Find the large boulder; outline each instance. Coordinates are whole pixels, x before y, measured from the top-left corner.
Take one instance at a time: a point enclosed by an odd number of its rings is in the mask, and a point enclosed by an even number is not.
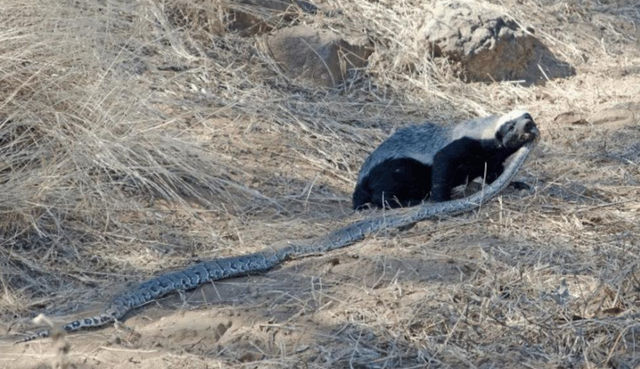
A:
[[[352,38],[347,41],[339,35],[329,30],[320,30],[301,25],[282,29],[269,36],[266,43],[271,56],[285,72],[291,78],[310,81],[325,87],[334,87],[343,82],[348,70],[354,68],[360,68],[364,66],[373,49],[366,37]]]
[[[522,29],[517,23],[500,12],[495,8],[483,5],[473,0],[439,1],[421,31],[425,38],[434,57],[446,57],[453,63],[456,71],[463,80],[471,82],[512,81],[522,81],[526,84],[531,84],[544,79],[562,77],[575,74],[574,68],[556,59],[534,34],[532,29]]]

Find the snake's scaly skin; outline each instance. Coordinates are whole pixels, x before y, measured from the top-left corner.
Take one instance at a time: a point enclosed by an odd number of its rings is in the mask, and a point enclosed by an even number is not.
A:
[[[473,195],[462,199],[437,203],[426,203],[418,207],[388,211],[384,214],[359,221],[318,238],[302,243],[290,243],[280,246],[268,247],[262,251],[246,255],[217,259],[200,263],[182,270],[168,273],[149,280],[128,291],[117,296],[101,314],[76,320],[63,326],[64,331],[71,332],[87,328],[99,327],[121,319],[129,312],[154,300],[173,292],[193,289],[207,282],[267,271],[291,258],[321,253],[345,247],[363,239],[368,235],[383,229],[407,226],[426,219],[457,215],[475,209],[502,191],[509,184],[538,141],[534,141],[525,145],[516,153],[502,175],[491,184]],[[51,331],[45,330],[24,338],[16,343],[31,341],[35,339],[49,337]]]

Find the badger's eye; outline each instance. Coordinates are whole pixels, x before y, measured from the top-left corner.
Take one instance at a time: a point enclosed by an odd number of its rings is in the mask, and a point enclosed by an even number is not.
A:
[[[515,126],[515,125],[516,124],[513,123],[509,124],[508,130],[509,132],[513,130]]]

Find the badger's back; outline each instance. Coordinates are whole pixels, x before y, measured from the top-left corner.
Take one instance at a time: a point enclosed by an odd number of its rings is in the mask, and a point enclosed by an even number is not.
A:
[[[442,126],[427,122],[420,125],[408,126],[397,131],[374,150],[365,161],[360,171],[358,178],[358,184],[364,180],[373,168],[387,160],[403,158],[412,158],[424,164],[431,165],[433,161],[433,156],[443,147],[449,142],[452,132],[452,127],[448,126]]]
[[[358,183],[361,183],[375,166],[389,159],[410,158],[427,165],[432,165],[435,154],[454,140],[464,137],[479,139],[486,138],[488,130],[494,130],[493,124],[497,119],[496,115],[483,118],[470,120],[451,125],[440,125],[428,122],[418,125],[409,126],[399,130],[377,147],[365,161],[358,176]]]

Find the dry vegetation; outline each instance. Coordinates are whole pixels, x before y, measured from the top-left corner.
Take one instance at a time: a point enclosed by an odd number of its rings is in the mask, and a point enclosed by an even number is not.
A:
[[[576,67],[577,76],[526,88],[511,83],[465,84],[455,80],[446,64],[429,59],[417,33],[431,2],[415,0],[326,0],[323,4],[343,11],[335,16],[299,14],[298,21],[343,32],[366,31],[376,48],[367,68],[354,74],[339,91],[323,90],[289,80],[272,64],[256,39],[224,32],[221,3],[215,0],[69,1],[3,0],[0,4],[0,330],[0,367],[27,368],[59,361],[79,368],[344,367],[398,368],[431,367],[632,368],[640,362],[640,276],[639,265],[640,121],[629,124],[571,124],[553,119],[567,110],[586,116],[617,104],[640,101],[640,7],[636,1],[496,0],[520,23],[531,26],[553,52]],[[158,272],[212,258],[255,251],[275,241],[320,235],[351,220],[350,196],[361,160],[395,127],[425,120],[443,122],[525,107],[535,114],[544,139],[520,176],[537,187],[534,195],[509,191],[474,214],[418,225],[409,231],[384,233],[336,253],[292,262],[266,275],[230,280],[162,300],[125,320],[125,325],[69,336],[69,357],[60,359],[50,339],[13,347],[10,338],[34,327],[31,318],[44,311],[56,324],[99,308],[115,293]],[[287,25],[280,19],[272,20],[277,28]]]

